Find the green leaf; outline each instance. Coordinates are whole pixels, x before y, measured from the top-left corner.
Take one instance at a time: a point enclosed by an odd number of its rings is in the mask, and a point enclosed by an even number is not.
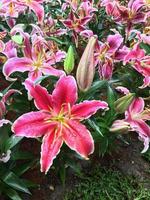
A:
[[[24,137],[17,137],[13,135],[7,140],[7,141],[5,145],[5,149],[7,152],[7,150],[12,148],[20,142],[23,138]]]
[[[71,159],[68,158],[66,161],[66,163],[69,167],[73,169],[73,171],[79,175],[80,176],[82,176],[82,174],[80,165],[75,162]]]
[[[105,80],[101,80],[99,81],[95,81],[91,87],[88,91],[83,93],[82,95],[81,93],[80,101],[81,101],[85,99],[87,100],[88,99],[93,99],[93,95],[97,92],[99,92],[99,90],[105,87],[106,87],[107,83],[107,81]]]
[[[2,92],[3,95],[7,93],[10,88],[11,90],[11,88],[14,84],[14,82],[11,84],[4,90]]]
[[[149,53],[150,55],[150,45],[144,43],[140,43],[140,47],[144,49],[148,55]]]
[[[30,194],[31,194],[30,192],[24,183],[22,179],[21,179],[12,172],[9,173],[3,177],[3,182],[4,182],[8,185],[12,187],[12,188],[17,190],[23,192]]]
[[[48,78],[51,80],[57,81],[58,79],[58,77],[50,75],[46,75],[44,76],[43,76],[39,78],[35,81],[35,85],[40,83],[44,80]]]
[[[61,181],[64,187],[65,184],[66,178],[66,170],[65,165],[61,165],[63,166],[60,166],[59,173]]]
[[[33,159],[34,156],[33,155],[31,152],[28,152],[19,151],[15,152],[12,156],[11,154],[11,159],[14,160],[22,159],[20,160],[24,159],[22,160],[29,159]]]
[[[13,169],[13,172],[18,176],[20,176],[30,169],[32,166],[33,168],[33,166],[35,163],[35,161],[31,161],[33,162],[29,162],[21,165],[22,166],[17,166],[17,167]]]
[[[89,125],[90,125],[92,129],[96,131],[96,132],[102,136],[104,135],[102,133],[99,126],[97,126],[97,125],[93,120],[89,119],[87,121]]]
[[[108,95],[107,101],[109,105],[109,107],[114,108],[114,103],[116,99],[115,94],[112,88],[108,85],[107,93]]]
[[[67,40],[66,42],[62,41],[59,39],[55,37],[47,37],[46,40],[50,40],[54,41],[59,44],[62,45],[67,45],[68,44]]]
[[[20,45],[21,45],[23,41],[23,37],[20,35],[15,35],[10,38],[16,43]]]
[[[4,193],[5,191],[5,193],[10,199],[15,200],[23,200],[21,198],[16,191],[10,188],[9,189],[5,189]]]

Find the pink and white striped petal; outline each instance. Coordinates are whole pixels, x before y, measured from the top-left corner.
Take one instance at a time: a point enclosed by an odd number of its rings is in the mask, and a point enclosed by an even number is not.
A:
[[[108,108],[108,104],[107,103],[103,101],[94,100],[92,101],[85,101],[79,104],[74,105],[72,108],[71,114],[73,115],[73,118],[81,120],[83,119],[87,119],[91,117],[93,115],[100,109],[106,109]]]
[[[0,127],[1,127],[5,124],[9,124],[7,123],[12,124],[9,120],[3,119],[1,120],[0,121]]]
[[[14,123],[12,127],[12,131],[14,132],[16,136],[24,136],[29,138],[33,138],[40,137],[48,133],[55,125],[54,123],[49,124],[51,123],[46,122],[50,117],[50,115],[46,113],[39,111],[35,111],[37,112],[30,112],[23,115],[17,119]]]
[[[48,94],[48,91],[43,87],[39,85],[34,85],[34,84],[31,80],[27,79],[23,84],[25,85],[25,87],[27,90],[30,96],[34,98],[35,106],[36,104],[37,109],[41,110],[45,110],[50,111],[50,110],[52,106],[52,98],[50,94]]]
[[[39,23],[43,23],[44,17],[44,7],[42,5],[41,6],[39,2],[33,1],[32,1],[29,6],[30,9],[33,10],[33,11],[36,15],[38,19],[38,21]]]
[[[75,79],[71,76],[64,76],[59,79],[59,80],[56,84],[55,88],[52,94],[54,109],[57,112],[59,112],[61,109],[63,105],[70,104],[70,106],[73,106],[75,103],[77,99],[77,87]]]
[[[131,106],[130,104],[128,111],[129,109],[129,113],[132,113],[132,115],[141,113],[144,109],[144,100],[143,99],[139,97],[140,98],[136,98],[132,101]]]
[[[3,73],[6,78],[6,79],[12,81],[17,79],[13,79],[9,77],[13,72],[23,72],[32,70],[32,60],[27,58],[20,58],[17,57],[13,58],[8,59],[8,61],[4,64],[3,69]]]
[[[69,120],[67,124],[67,127],[63,127],[63,137],[65,142],[71,149],[75,151],[82,157],[86,159],[88,159],[88,155],[92,154],[94,151],[94,142],[92,137],[90,133],[86,127],[77,121],[73,120]]]
[[[62,137],[54,137],[56,136],[54,131],[55,130],[51,131],[46,135],[43,138],[42,146],[41,147],[41,158],[40,162],[41,166],[41,172],[43,172],[47,173],[49,169],[53,163],[53,161],[56,157],[58,153],[59,154],[61,146],[62,146],[63,142]]]
[[[43,66],[42,70],[41,68],[43,74],[46,75],[51,75],[61,77],[59,76],[65,75],[64,71],[57,69],[51,66],[46,66],[48,65],[44,66]]]

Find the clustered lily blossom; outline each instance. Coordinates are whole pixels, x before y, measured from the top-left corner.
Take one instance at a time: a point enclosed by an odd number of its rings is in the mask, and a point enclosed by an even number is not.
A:
[[[18,83],[20,88],[14,89],[9,89],[0,99],[0,127],[7,123],[12,125],[12,131],[16,137],[23,136],[29,138],[42,138],[41,155],[40,163],[41,165],[41,172],[48,172],[64,143],[82,157],[87,160],[94,151],[94,143],[92,131],[87,129],[85,120],[91,117],[99,117],[100,113],[98,110],[117,110],[108,126],[107,130],[111,134],[133,131],[138,133],[139,139],[145,144],[142,153],[147,151],[149,147],[150,137],[150,127],[147,122],[150,118],[150,111],[147,101],[149,93],[150,81],[150,4],[148,0],[130,0],[126,6],[122,1],[114,0],[104,0],[100,1],[88,0],[66,0],[62,1],[46,0],[0,0],[0,19],[2,23],[0,27],[0,78],[3,77],[12,83],[9,87]],[[31,106],[28,110],[17,115],[13,124],[5,115],[7,111],[6,106],[8,97],[14,93],[19,91],[24,92],[26,97],[27,92],[30,101],[34,100],[34,104],[38,111],[36,111]],[[117,94],[110,97],[110,93],[118,91],[124,93],[123,97],[119,98]],[[105,20],[108,20],[108,30],[104,30]],[[130,93],[126,85],[131,83]],[[105,19],[102,16],[105,11]],[[101,118],[106,116],[104,112]],[[101,123],[95,126],[101,127]],[[100,86],[105,83],[104,87]]]
[[[144,148],[142,152],[143,153],[144,153],[148,150],[149,146],[150,138],[150,127],[145,122],[145,121],[150,120],[150,109],[148,109],[148,108],[144,110],[144,102],[143,98],[139,97],[140,98],[134,98],[134,99],[129,107],[125,113],[125,119],[123,120],[118,120],[114,122],[111,129],[112,129],[112,131],[124,129],[124,128],[130,131],[134,131],[138,133],[139,135],[139,139],[144,142]]]

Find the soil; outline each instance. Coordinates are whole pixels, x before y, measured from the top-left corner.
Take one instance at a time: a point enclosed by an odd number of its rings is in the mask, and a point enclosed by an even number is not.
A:
[[[123,139],[127,141],[123,143],[120,139],[116,141],[116,145],[118,146],[117,151],[113,152],[112,153],[112,157],[111,155],[107,155],[102,158],[96,157],[98,156],[94,156],[89,160],[91,161],[78,161],[82,167],[83,171],[85,170],[90,171],[90,167],[91,168],[95,165],[99,165],[100,167],[113,168],[117,169],[126,175],[129,175],[134,176],[137,178],[138,182],[144,183],[144,184],[146,188],[150,188],[150,182],[149,182],[145,180],[150,180],[150,174],[147,172],[150,170],[150,166],[148,162],[144,159],[141,153],[140,153],[143,147],[141,142],[137,139],[137,134],[133,134],[129,139],[129,136],[125,136]],[[78,181],[78,177],[70,170],[68,170],[67,178],[65,187],[63,187],[57,175],[55,175],[52,169],[49,174],[46,176],[42,173],[41,173],[39,168],[32,170],[25,175],[25,178],[27,178],[40,185],[38,189],[33,189],[32,192],[32,196],[24,196],[24,200],[63,200],[63,196],[67,190],[68,191],[73,190],[75,183],[79,182]],[[38,153],[40,152],[40,146],[36,144],[35,148]],[[33,143],[32,145],[31,144],[33,150]]]

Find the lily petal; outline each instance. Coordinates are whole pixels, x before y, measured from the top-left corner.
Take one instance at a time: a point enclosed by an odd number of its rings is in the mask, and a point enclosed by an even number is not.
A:
[[[12,124],[9,120],[2,119],[1,121],[0,119],[0,127],[1,127],[5,124],[9,124],[7,123]]]
[[[34,83],[28,79],[23,83],[25,86],[25,87],[29,93],[29,95],[33,97],[34,99],[35,104],[37,108],[37,109],[41,110],[45,110],[50,111],[52,104],[52,100],[51,95],[47,92],[46,88],[43,87],[39,85],[34,85]]]
[[[129,112],[132,113],[141,113],[144,109],[144,100],[141,98],[135,98],[132,102],[130,106],[129,107]]]
[[[67,127],[63,129],[63,137],[66,144],[73,150],[74,150],[80,155],[86,159],[88,159],[88,155],[93,153],[94,149],[94,142],[92,137],[90,133],[84,125],[83,125],[77,121],[73,120],[69,120],[68,125]]]
[[[32,2],[29,7],[30,9],[34,11],[38,19],[38,22],[41,23],[43,22],[44,18],[44,7],[43,6],[38,3],[40,2],[33,1]]]
[[[34,138],[44,136],[42,135],[47,134],[50,129],[50,128],[54,126],[54,123],[46,123],[46,119],[48,120],[50,116],[47,114],[43,112],[39,111],[35,112],[30,112],[23,115],[17,119],[14,123],[12,127],[12,131],[14,132],[16,136],[24,136],[30,138]]]
[[[43,142],[41,148],[41,161],[40,159],[41,167],[41,172],[43,172],[47,173],[52,164],[53,164],[53,160],[56,158],[57,154],[59,154],[61,146],[62,146],[63,142],[63,141],[61,137],[55,138],[55,134],[56,133],[52,132],[50,133],[49,133],[43,137]]]
[[[64,76],[59,79],[59,80],[56,84],[56,86],[52,94],[53,101],[54,105],[54,108],[56,112],[59,112],[62,107],[62,105],[68,104],[69,103],[71,107],[76,101],[77,99],[77,87],[75,79],[71,76]]]
[[[105,109],[108,108],[108,104],[107,103],[103,101],[98,101],[95,100],[91,101],[84,101],[83,103],[77,104],[72,107],[72,112],[71,112],[74,117],[74,118],[85,119],[89,118],[90,117],[96,113],[97,111],[97,110],[101,109]]]
[[[30,71],[31,69],[32,64],[32,60],[27,58],[20,58],[17,57],[13,58],[8,59],[8,61],[4,64],[3,69],[3,73],[7,80],[15,80],[17,79],[12,79],[8,77],[14,72],[18,72],[16,71],[21,72]]]
[[[147,125],[149,124],[147,124],[142,120],[135,120],[131,122],[130,122],[132,129],[138,133],[139,133],[140,137],[142,135],[146,137],[149,137],[150,139],[150,127]]]
[[[114,34],[116,35],[112,35],[108,36],[107,40],[109,47],[108,53],[109,51],[109,53],[113,53],[117,51],[117,50],[121,45],[123,42],[123,37],[119,34]]]
[[[55,67],[49,66],[43,66],[42,71],[44,75],[51,75],[61,77],[59,76],[65,75],[64,71],[53,68]]]

